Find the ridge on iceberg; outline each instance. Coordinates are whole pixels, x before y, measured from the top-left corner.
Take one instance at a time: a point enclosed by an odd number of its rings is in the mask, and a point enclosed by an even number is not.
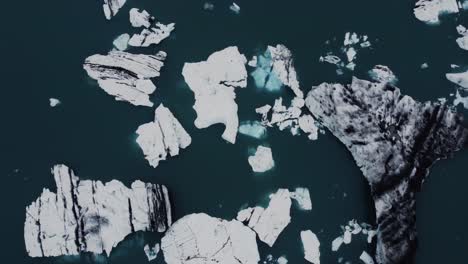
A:
[[[182,71],[185,81],[193,92],[195,97],[195,103],[193,107],[197,114],[194,124],[199,129],[206,128],[214,124],[221,123],[225,125],[225,129],[221,137],[232,144],[235,143],[239,125],[237,113],[238,107],[235,101],[236,96],[235,91],[236,88],[245,88],[247,85],[247,72],[245,66],[247,61],[245,56],[239,53],[238,47],[233,46],[211,54],[206,61],[194,63],[185,63]]]

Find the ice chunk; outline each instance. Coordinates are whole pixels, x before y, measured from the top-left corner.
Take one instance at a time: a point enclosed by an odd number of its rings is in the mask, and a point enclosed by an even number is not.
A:
[[[452,73],[448,73],[446,74],[446,78],[450,81],[466,89],[468,89],[468,71],[464,71],[466,72]]]
[[[456,41],[458,45],[461,49],[468,50],[468,31],[464,26],[460,25],[458,27],[457,25],[457,30],[461,37],[457,38]]]
[[[155,120],[152,122],[144,124],[139,126],[136,132],[138,135],[136,141],[142,149],[146,159],[152,167],[157,167],[160,160],[165,160],[168,154],[173,157],[179,155],[179,149],[186,149],[191,143],[191,138],[179,122],[173,115],[168,108],[167,109],[162,103],[155,111]]]
[[[166,25],[158,22],[154,26],[149,29],[144,28],[141,33],[133,35],[128,42],[128,45],[136,47],[147,47],[153,44],[158,44],[165,39],[169,37],[171,32],[175,29],[175,23],[171,23]]]
[[[299,117],[298,122],[299,126],[304,133],[308,134],[308,138],[311,140],[317,140],[318,138],[318,132],[319,130],[312,115],[308,114]]]
[[[461,95],[459,90],[457,90],[453,104],[456,105],[462,104],[465,109],[468,109],[468,96],[463,96]]]
[[[244,55],[241,55],[237,47],[229,47],[221,51],[216,52],[210,55],[206,61],[195,63],[185,63],[182,73],[186,82],[195,95],[195,103],[193,107],[197,113],[197,117],[195,121],[195,126],[200,129],[208,127],[214,124],[221,123],[226,127],[223,133],[222,138],[229,142],[234,144],[235,142],[239,124],[237,113],[238,107],[235,101],[236,96],[235,91],[236,88],[245,88],[247,85],[247,73],[245,65],[247,61]]]
[[[294,192],[291,193],[291,198],[295,200],[297,200],[296,201],[301,209],[306,210],[312,210],[312,204],[310,196],[310,193],[308,188],[301,187],[297,187]]]
[[[113,42],[113,46],[118,50],[123,51],[127,49],[128,48],[128,44],[130,37],[130,35],[126,33],[119,35]]]
[[[421,69],[425,69],[429,68],[429,67],[428,63],[422,63],[420,67]]]
[[[245,121],[241,123],[239,127],[239,133],[253,137],[259,139],[265,138],[266,136],[267,130],[266,132],[266,127],[261,124],[260,122],[256,121]]]
[[[344,241],[343,236],[342,236],[335,238],[332,242],[332,251],[338,251],[341,246],[342,245]]]
[[[246,208],[239,211],[237,215],[236,219],[241,222],[248,222],[253,212],[254,208],[249,208],[251,207],[247,208]]]
[[[415,4],[414,13],[415,17],[419,20],[428,24],[439,24],[440,22],[439,18],[443,14],[449,14],[458,13],[460,8],[459,7],[457,0],[420,0]]]
[[[300,235],[304,250],[304,258],[309,262],[315,264],[320,264],[320,253],[319,246],[320,248],[320,243],[317,237],[312,231],[308,230],[304,231],[301,231]]]
[[[53,98],[49,98],[49,103],[50,107],[55,107],[59,105],[60,103],[61,105],[61,101],[59,99]]]
[[[129,12],[129,18],[130,22],[133,27],[142,27],[149,28],[154,21],[155,20],[146,10],[142,10],[141,13],[138,8],[131,8]]]
[[[285,258],[287,257],[281,256],[277,259],[277,264],[287,264],[288,262],[289,261]]]
[[[117,14],[120,9],[126,2],[126,0],[104,0],[103,8],[105,16],[105,17],[109,20],[114,16]]]
[[[364,250],[360,256],[360,260],[366,264],[374,264],[374,261],[372,257],[365,251]]]
[[[215,7],[213,3],[209,2],[205,2],[203,6],[203,9],[206,10],[210,11],[214,10],[214,6]]]
[[[275,164],[273,158],[271,148],[262,146],[258,146],[256,153],[248,158],[248,161],[254,172],[264,172],[269,170],[273,168]]]
[[[192,214],[183,217],[174,223],[166,233],[161,242],[161,248],[164,254],[164,259],[167,264],[219,263],[226,264],[257,264],[260,260],[257,246],[255,233],[240,222],[235,220],[228,221],[203,214]]]
[[[240,12],[240,6],[234,2],[230,5],[230,10],[236,14],[239,14]]]
[[[248,62],[248,66],[252,67],[256,67],[257,66],[258,58],[257,56],[253,56],[251,60],[249,61]]]
[[[373,69],[368,72],[369,75],[374,81],[382,83],[388,83],[393,85],[397,83],[397,79],[395,75],[391,70],[389,67],[382,65],[375,65]]]
[[[153,246],[155,247],[150,247],[147,243],[144,247],[144,251],[148,259],[148,261],[151,261],[157,258],[158,254],[160,250],[160,246],[159,243],[157,243]]]

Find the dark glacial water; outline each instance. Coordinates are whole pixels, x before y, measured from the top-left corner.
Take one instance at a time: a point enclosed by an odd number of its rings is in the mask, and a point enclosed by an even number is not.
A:
[[[338,256],[356,263],[362,250],[373,252],[373,246],[360,239],[334,253],[330,249],[331,241],[340,234],[340,226],[352,218],[373,224],[374,213],[366,182],[346,149],[328,132],[312,143],[304,137],[293,137],[287,132],[270,129],[266,140],[258,141],[239,135],[235,145],[228,144],[220,138],[223,128],[220,124],[201,130],[194,128],[193,95],[180,74],[184,62],[204,60],[213,52],[235,44],[248,58],[269,44],[283,43],[293,51],[302,88],[306,91],[324,81],[346,82],[351,76],[337,77],[333,66],[319,63],[317,59],[327,51],[325,41],[335,38],[340,41],[348,30],[368,35],[373,43],[372,49],[360,53],[355,74],[362,77],[375,64],[386,64],[397,74],[402,92],[420,100],[434,100],[454,92],[454,88],[444,77],[451,63],[466,65],[468,52],[459,49],[454,40],[456,36],[455,25],[466,21],[466,14],[445,19],[440,26],[428,26],[416,20],[412,13],[413,1],[356,0],[313,1],[291,0],[237,0],[242,9],[240,15],[234,15],[228,10],[229,1],[215,1],[215,11],[203,11],[203,0],[130,0],[113,20],[106,21],[101,7],[102,1],[50,1],[6,1],[2,3],[1,80],[2,99],[1,108],[1,211],[0,246],[2,250],[1,263],[57,264],[62,263],[148,263],[142,249],[145,241],[159,241],[159,234],[133,234],[116,248],[109,259],[90,256],[32,259],[26,255],[23,237],[24,208],[38,197],[44,188],[56,189],[49,169],[56,163],[68,164],[82,179],[116,180],[129,184],[135,180],[166,184],[170,188],[175,219],[194,212],[205,212],[211,215],[229,219],[235,216],[239,208],[246,203],[253,205],[266,201],[268,194],[281,187],[309,187],[313,203],[313,212],[292,211],[292,222],[285,230],[272,248],[260,246],[261,255],[287,256],[289,263],[304,263],[299,231],[307,228],[317,233],[321,243],[322,263],[337,263]],[[88,78],[81,66],[85,58],[96,53],[104,54],[111,49],[113,39],[122,33],[133,32],[128,20],[128,10],[133,7],[144,8],[162,22],[176,22],[176,29],[173,35],[157,47],[130,51],[150,53],[163,50],[169,54],[160,78],[155,81],[158,88],[152,98],[155,103],[164,102],[192,136],[193,144],[179,156],[164,162],[155,170],[148,165],[135,141],[135,131],[138,126],[153,119],[153,109],[115,101]],[[419,247],[416,260],[418,264],[443,263],[465,263],[468,242],[467,173],[468,152],[464,150],[452,159],[436,163],[418,199]],[[269,94],[256,90],[251,79],[248,89],[237,92],[240,120],[256,119],[255,107],[272,102],[278,96],[291,96],[286,88],[278,94]],[[259,144],[269,144],[272,148],[277,168],[262,175],[253,174],[247,162],[248,151]],[[51,96],[62,100],[60,107],[50,108],[47,101]],[[422,62],[430,64],[428,70],[419,69]],[[160,255],[155,263],[164,262]]]

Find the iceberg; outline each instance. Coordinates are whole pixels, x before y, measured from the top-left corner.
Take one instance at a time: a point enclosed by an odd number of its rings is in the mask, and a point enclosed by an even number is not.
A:
[[[234,2],[230,5],[229,9],[230,7],[230,10],[236,14],[239,14],[240,12],[240,6]]]
[[[312,231],[308,230],[304,231],[301,231],[300,235],[304,250],[304,258],[309,262],[315,264],[320,264],[320,253],[319,246],[320,248],[320,243],[317,237]]]
[[[258,146],[256,153],[248,158],[248,161],[254,172],[261,172],[259,173],[265,172],[273,168],[275,164],[273,158],[271,148],[262,146]]]
[[[301,187],[297,187],[294,192],[291,192],[291,198],[296,201],[299,206],[300,209],[309,211],[312,210],[312,204],[310,196],[310,193],[308,188]]]
[[[126,33],[120,35],[113,41],[113,45],[117,50],[122,51],[126,50],[128,48],[128,44],[130,37],[130,35]]]
[[[133,54],[121,51],[112,51],[105,55],[96,54],[89,57],[85,60],[83,67],[91,78],[97,80],[100,87],[108,94],[114,96],[117,101],[126,101],[137,106],[148,106],[152,108],[153,104],[149,99],[149,95],[154,92],[156,88],[150,79],[160,76],[160,71],[164,64],[163,62],[168,54],[161,51],[155,55]]]
[[[461,36],[462,37],[457,38],[456,41],[459,47],[464,50],[468,50],[468,31],[464,26],[460,25],[456,27],[457,31]]]
[[[164,254],[164,259],[167,264],[217,263],[228,264],[257,264],[260,260],[255,234],[252,230],[236,220],[229,221],[212,217],[203,213],[191,214],[183,217],[174,223],[165,234],[161,241],[161,248]]]
[[[136,141],[143,151],[144,154],[149,163],[152,167],[156,168],[161,160],[165,160],[168,154],[173,157],[179,155],[179,149],[186,149],[191,143],[191,138],[179,122],[173,115],[170,110],[162,104],[155,109],[155,118],[153,122],[147,123],[139,126],[136,132],[138,135]]]
[[[80,180],[71,169],[64,165],[55,165],[52,170],[57,188],[56,194],[45,188],[40,196],[26,208],[26,218],[24,226],[24,235],[26,250],[30,257],[45,257],[67,255],[77,255],[83,252],[90,252],[98,254],[110,254],[113,248],[129,234],[139,231],[153,231],[164,232],[172,224],[171,207],[167,188],[162,185],[134,181],[129,189],[118,181],[114,180],[106,183],[90,180]]]
[[[155,26],[148,29],[144,28],[141,33],[137,34],[133,34],[133,35],[128,42],[128,45],[136,47],[147,47],[153,44],[157,45],[158,44],[165,39],[169,37],[171,32],[175,29],[175,23],[171,23],[167,25],[157,22]]]
[[[369,75],[371,79],[377,82],[386,83],[388,83],[392,85],[396,84],[397,80],[396,76],[395,75],[391,70],[389,67],[382,65],[375,65],[373,69],[368,72]]]
[[[457,84],[457,85],[462,87],[466,89],[468,89],[468,71],[464,71],[466,72],[452,73],[448,73],[446,74],[446,78],[453,83]]]
[[[206,61],[195,63],[185,63],[182,71],[185,81],[193,92],[195,97],[195,103],[193,107],[197,113],[197,117],[194,123],[196,127],[200,129],[209,127],[214,124],[221,123],[225,125],[225,129],[221,137],[232,144],[235,143],[239,125],[237,113],[238,107],[235,101],[236,95],[235,88],[245,88],[247,85],[247,73],[245,65],[247,61],[246,57],[239,53],[238,47],[229,47],[225,49],[211,54]]]
[[[403,263],[412,259],[416,242],[416,193],[420,190],[432,164],[438,160],[450,157],[465,146],[468,138],[468,130],[463,125],[463,117],[450,106],[442,102],[417,102],[411,97],[402,95],[399,89],[386,83],[361,80],[354,77],[349,85],[323,83],[311,90],[306,99],[306,105],[313,116],[320,120],[323,125],[329,129],[331,133],[341,141],[351,153],[357,165],[370,185],[376,210],[377,228],[377,263]]]
[[[117,14],[120,9],[126,2],[126,0],[104,0],[103,8],[105,16],[109,21],[113,16],[114,16]]]
[[[439,17],[443,14],[451,14],[458,13],[461,7],[457,0],[420,0],[416,2],[414,9],[414,14],[417,19],[425,23],[434,25],[440,23]]]
[[[49,98],[49,103],[50,107],[55,107],[59,105],[60,103],[61,105],[61,101],[59,99],[53,98]]]
[[[129,12],[129,19],[132,26],[138,28],[138,27],[142,27],[149,28],[151,25],[155,20],[155,18],[150,15],[146,10],[139,11],[139,9],[137,8],[131,8]]]
[[[249,136],[254,138],[261,139],[265,138],[267,134],[266,127],[261,124],[260,122],[256,121],[245,121],[241,123],[239,127],[239,133],[245,135]]]
[[[144,251],[148,259],[148,261],[151,261],[157,258],[158,255],[160,250],[160,246],[159,243],[157,243],[153,246],[155,247],[150,247],[147,243],[144,247]]]
[[[461,95],[459,90],[458,89],[455,95],[455,98],[453,102],[454,105],[456,106],[460,104],[466,109],[468,109],[468,96],[463,96]]]
[[[366,264],[374,264],[374,261],[372,257],[365,251],[363,251],[360,256],[360,260]]]

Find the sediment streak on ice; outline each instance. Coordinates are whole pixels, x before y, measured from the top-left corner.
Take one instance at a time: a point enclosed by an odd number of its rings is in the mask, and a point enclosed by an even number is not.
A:
[[[168,154],[173,157],[178,155],[180,149],[186,149],[191,143],[191,137],[185,130],[168,108],[166,108],[162,103],[155,111],[155,121],[140,125],[136,132],[138,135],[136,141],[142,150],[151,167],[158,167],[160,160],[165,160]]]
[[[149,95],[155,91],[156,87],[150,79],[159,76],[166,56],[165,52],[160,51],[155,55],[133,54],[121,51],[112,51],[105,55],[92,55],[85,60],[83,67],[91,78],[97,80],[100,87],[107,93],[113,96],[119,101],[126,101],[134,105],[148,106],[152,108],[153,104],[149,99]]]
[[[26,250],[30,257],[42,257],[66,255],[76,255],[81,252],[104,253],[109,255],[114,247],[129,234],[138,231],[153,231],[164,232],[171,224],[171,209],[168,192],[165,186],[137,181],[133,182],[130,189],[115,180],[105,183],[89,180],[80,180],[66,165],[55,165],[52,170],[57,188],[56,194],[45,188],[40,197],[26,208],[26,218],[24,228],[24,234]]]
[[[239,125],[237,113],[238,107],[235,101],[236,96],[235,91],[236,88],[245,88],[247,85],[247,72],[245,66],[247,61],[244,55],[240,54],[237,47],[229,47],[225,49],[211,54],[206,61],[195,63],[185,63],[182,71],[185,81],[193,92],[195,97],[195,103],[193,107],[197,113],[197,117],[194,123],[197,128],[206,128],[214,124],[221,123],[225,125],[225,129],[221,137],[231,143],[235,143]]]

